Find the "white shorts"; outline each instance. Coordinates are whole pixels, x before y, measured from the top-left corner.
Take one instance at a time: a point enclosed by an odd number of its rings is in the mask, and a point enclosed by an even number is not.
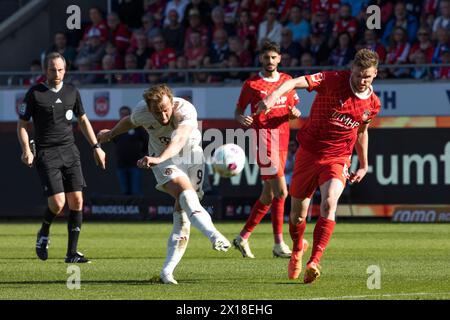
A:
[[[164,185],[175,178],[182,176],[187,177],[190,181],[199,198],[202,199],[203,195],[203,185],[205,170],[205,165],[203,157],[203,149],[199,146],[194,146],[191,150],[192,155],[196,161],[178,156],[174,157],[163,162],[156,166],[152,167],[152,170],[157,181],[156,189],[164,192],[163,187]]]

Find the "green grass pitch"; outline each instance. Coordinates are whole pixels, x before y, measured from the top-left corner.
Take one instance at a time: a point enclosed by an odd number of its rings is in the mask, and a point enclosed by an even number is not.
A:
[[[50,258],[45,262],[37,260],[34,250],[35,236],[40,223],[22,223],[2,222],[0,226],[0,299],[199,299],[203,300],[254,299],[384,299],[450,299],[450,224],[401,224],[379,223],[350,223],[338,222],[335,232],[322,260],[322,277],[315,283],[308,285],[287,278],[287,259],[272,258],[272,231],[270,223],[264,223],[258,226],[251,238],[251,245],[256,259],[243,259],[238,251],[233,248],[226,253],[213,251],[208,240],[199,232],[193,229],[187,252],[175,272],[179,286],[164,285],[150,280],[158,275],[165,257],[166,243],[172,224],[151,222],[133,223],[100,223],[88,222],[83,225],[79,248],[94,263],[81,266],[81,289],[69,290],[65,284],[68,278],[67,267],[63,260],[65,254],[67,233],[65,223],[55,223],[51,230]],[[371,275],[366,272],[370,265],[377,265],[381,270],[380,289],[368,289],[367,282]],[[216,223],[217,227],[231,240],[244,224],[240,223]],[[307,226],[306,239],[312,243],[313,223]],[[290,246],[290,240],[285,224],[285,238]]]

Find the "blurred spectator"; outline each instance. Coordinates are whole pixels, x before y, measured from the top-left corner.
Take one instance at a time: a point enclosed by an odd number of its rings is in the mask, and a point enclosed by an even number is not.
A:
[[[314,67],[314,57],[308,52],[306,52],[302,54],[300,60],[300,66],[303,67]],[[304,69],[302,72],[303,73],[298,76],[303,75],[312,74],[316,72],[313,70]]]
[[[404,0],[407,13],[410,15],[414,16],[418,21],[420,17],[422,12],[423,6],[423,0]]]
[[[165,17],[163,25],[165,26],[169,25],[170,21],[169,20],[169,13],[172,9],[173,10],[177,11],[178,15],[178,23],[181,24],[183,19],[185,10],[188,4],[189,4],[189,0],[171,0],[169,1],[168,1],[164,11],[164,15]]]
[[[120,0],[117,7],[113,7],[113,11],[118,13],[120,20],[127,25],[130,29],[137,29],[141,27],[141,23],[139,22],[141,18],[142,11],[144,7],[144,0]]]
[[[389,43],[389,39],[393,33],[395,33],[394,29],[399,27],[405,29],[407,36],[406,41],[412,43],[416,41],[416,36],[418,28],[418,23],[417,19],[413,16],[407,13],[405,3],[401,2],[395,3],[394,12],[394,17],[387,23],[382,39],[383,44],[388,47]]]
[[[116,76],[118,83],[123,84],[136,84],[143,83],[143,74],[134,72],[134,73],[119,74]],[[125,56],[125,69],[128,71],[136,70],[137,68],[137,58],[134,54],[130,53]]]
[[[187,63],[189,68],[200,68],[202,65],[202,63],[206,56],[208,52],[208,48],[202,44],[200,32],[194,31],[190,33],[190,40],[191,46],[185,52],[185,56],[187,59]]]
[[[224,22],[228,24],[233,25],[236,23],[237,19],[237,14],[240,4],[240,2],[236,0],[223,0],[224,4],[222,6],[224,14]]]
[[[332,21],[333,20],[337,13],[339,9],[340,4],[340,0],[326,0],[328,1],[320,0],[312,0],[311,5],[311,11],[313,15],[318,13],[319,12],[326,12]]]
[[[258,31],[258,46],[260,46],[267,40],[275,42],[280,45],[281,39],[281,35],[282,25],[277,19],[278,12],[277,12],[276,8],[272,7],[268,9],[266,16],[266,20],[262,22],[259,26]]]
[[[189,14],[193,8],[194,9],[199,13],[199,14],[202,24],[206,25],[210,25],[212,24],[211,15],[211,8],[207,1],[201,0],[191,0],[187,7],[186,7],[184,16],[183,20],[183,24],[186,28],[189,24]]]
[[[428,15],[436,16],[438,5],[439,0],[425,0],[421,2],[423,2],[422,15],[425,16],[430,16]]]
[[[211,30],[211,34],[214,34],[218,30],[222,30],[222,29],[226,31],[228,36],[235,35],[235,29],[234,25],[229,23],[225,22],[225,14],[223,8],[219,6],[215,6],[217,7],[214,7],[211,14],[212,22]]]
[[[171,69],[175,68],[176,64],[176,55],[174,49],[167,47],[166,46],[164,38],[161,36],[157,36],[153,39],[153,43],[155,51],[147,61],[145,69]],[[148,78],[151,83],[156,83],[168,77],[167,73],[162,75],[157,74],[149,74]]]
[[[92,68],[96,69],[100,69],[102,59],[105,53],[105,49],[106,45],[102,43],[100,30],[95,28],[91,28],[87,36],[87,40],[79,52],[76,59],[75,63],[78,67],[80,63],[79,60],[87,58],[90,62]]]
[[[450,79],[450,67],[446,66],[445,67],[441,67],[436,69],[435,72],[435,78],[438,79]],[[443,48],[441,54],[442,63],[445,64],[450,64],[450,49],[448,46],[447,48]]]
[[[297,6],[297,1],[295,0],[275,0],[271,2],[271,3],[277,7],[279,16],[279,20],[282,24],[286,24],[290,15],[291,12],[294,6]]]
[[[67,45],[67,38],[64,32],[56,32],[54,36],[54,42],[52,46],[45,51],[45,56],[52,52],[57,52],[64,56],[64,57],[66,61],[66,70],[68,70],[72,69],[72,66],[77,54],[76,50],[72,47]]]
[[[186,72],[177,72],[173,74],[170,74],[169,78],[169,82],[172,83],[192,83],[192,79],[193,79],[191,74]],[[177,57],[176,62],[176,69],[187,69],[191,67],[188,64],[188,58],[182,55],[181,55]]]
[[[401,27],[396,27],[393,31],[390,40],[390,44],[388,48],[386,60],[386,64],[403,64],[407,63],[407,61],[411,45],[407,41],[407,35],[406,30]],[[397,69],[390,68],[390,74],[397,78],[408,76],[407,75],[409,72],[406,68],[395,68]]]
[[[435,49],[433,55],[432,62],[435,63],[442,63],[442,59],[441,55],[443,51],[447,49],[450,45],[449,38],[449,34],[446,29],[442,28],[438,28],[436,32],[437,39]]]
[[[241,10],[245,10],[249,12],[251,15],[251,21],[257,26],[265,19],[266,15],[270,2],[269,0],[245,0],[241,2]]]
[[[301,47],[299,43],[293,41],[293,36],[292,31],[289,27],[284,27],[281,34],[282,36],[280,45],[282,57],[286,54],[290,56],[291,60],[290,65],[284,65],[287,67],[294,67],[299,65],[299,58],[301,54]]]
[[[291,67],[291,66],[293,59],[289,53],[285,53],[281,55],[280,63],[280,67],[284,67],[283,68],[287,67]],[[298,64],[298,58],[297,61],[297,66]],[[291,75],[292,77],[292,74]]]
[[[204,61],[204,66],[209,67],[214,67],[221,68],[226,67],[226,61],[230,52],[228,44],[227,34],[224,29],[220,29],[215,31],[213,38],[213,41],[210,48],[207,56]]]
[[[346,32],[350,34],[352,41],[356,41],[356,36],[358,29],[358,23],[356,19],[352,17],[351,12],[351,6],[348,4],[343,4],[340,8],[337,20],[334,25],[333,30],[333,38],[337,39],[339,34]]]
[[[330,20],[327,11],[321,10],[314,14],[313,15],[311,19],[311,27],[312,33],[319,33],[323,35],[330,35],[332,32],[333,27],[333,23]]]
[[[420,28],[417,35],[418,39],[418,40],[412,47],[410,51],[409,58],[410,61],[412,62],[417,60],[414,56],[416,53],[421,52],[425,54],[425,62],[423,63],[431,63],[433,58],[434,50],[434,46],[432,41],[431,40],[431,36],[430,32],[426,29],[424,28]]]
[[[30,65],[30,72],[36,73],[23,81],[24,86],[32,86],[46,81],[46,76],[44,75],[40,60],[33,60]]]
[[[414,79],[425,79],[429,78],[428,68],[424,67],[416,67],[412,69],[411,73],[411,77]],[[423,51],[419,50],[412,56],[412,58],[411,62],[415,64],[423,64],[427,63],[426,59],[426,55]]]
[[[344,66],[348,65],[353,58],[356,52],[352,44],[351,35],[347,32],[342,32],[338,37],[338,46],[332,50],[330,57],[330,65],[337,66]]]
[[[237,24],[237,35],[240,39],[243,44],[244,48],[250,51],[250,52],[254,52],[256,48],[257,39],[257,29],[251,20],[251,16],[248,10],[242,10],[239,15],[239,20]]]
[[[325,65],[328,63],[329,51],[328,46],[325,42],[325,40],[320,33],[316,32],[315,32],[311,34],[310,41],[309,51],[315,58],[315,64],[318,65]]]
[[[211,83],[210,82],[210,80],[211,76],[206,72],[199,72],[194,74],[194,83],[199,84]]]
[[[224,79],[224,83],[242,83],[249,76],[244,72],[235,71],[231,71],[227,73],[226,72]],[[228,56],[227,63],[227,67],[231,69],[232,68],[238,68],[242,67],[239,57],[234,53],[233,52]]]
[[[370,0],[341,0],[341,5],[346,4],[350,5],[351,11],[351,15],[352,17],[356,17],[361,14],[362,11],[366,9],[368,5],[372,4]]]
[[[432,29],[434,37],[435,39],[437,35],[436,33],[439,28],[443,28],[444,29],[448,32],[450,32],[450,0],[441,0],[439,4],[439,10],[440,14],[436,18],[433,23]]]
[[[381,26],[386,26],[387,23],[391,17],[394,11],[394,2],[390,0],[376,0],[369,3],[372,5],[376,5],[380,7],[381,9]]]
[[[106,45],[105,50],[105,51],[107,55],[111,55],[114,59],[115,65],[115,69],[123,69],[124,67],[124,60],[122,55],[117,52],[117,49],[113,43],[108,42]]]
[[[375,30],[367,29],[366,29],[362,43],[358,46],[357,50],[364,48],[370,49],[371,50],[377,52],[380,62],[382,63],[385,61],[386,57],[386,48],[382,45],[378,39],[378,36]]]
[[[95,83],[108,84],[116,84],[117,82],[116,75],[111,73],[103,75],[103,74],[96,76]],[[102,70],[107,71],[115,70],[116,69],[114,56],[107,54],[103,57],[102,62]]]
[[[183,50],[184,42],[184,29],[180,23],[178,22],[179,20],[178,14],[176,10],[171,9],[168,14],[169,24],[164,27],[162,31],[162,35],[166,42],[167,46],[174,49],[177,55],[182,54]]]
[[[141,195],[141,177],[142,171],[136,165],[137,160],[148,154],[148,135],[143,127],[137,127],[123,134],[116,136],[113,140],[115,145],[117,164],[117,172],[119,180],[121,192],[125,195]],[[120,119],[131,115],[131,109],[127,106],[122,106],[119,110]]]
[[[189,12],[189,25],[187,29],[186,30],[184,38],[184,50],[188,49],[191,45],[190,40],[190,35],[192,32],[196,32],[200,33],[201,37],[202,44],[205,46],[209,46],[209,31],[207,26],[203,24],[200,16],[200,12],[196,9],[191,9]]]
[[[152,15],[147,13],[141,17],[142,26],[140,30],[145,34],[148,39],[152,39],[153,38],[157,35],[161,33],[161,29],[157,26],[154,19]],[[136,45],[132,42],[134,41],[133,36],[131,42],[132,46]]]
[[[133,47],[129,48],[128,53],[132,53],[136,56],[137,60],[137,68],[142,70],[145,66],[146,62],[150,57],[153,52],[148,46],[147,36],[140,30],[138,30],[133,33],[133,37],[135,40],[135,47]]]
[[[307,20],[303,19],[301,10],[299,6],[293,6],[290,12],[290,16],[288,22],[286,26],[288,28],[292,31],[292,40],[296,42],[302,42],[306,40],[310,36],[311,30],[310,24]]]
[[[83,74],[83,72],[91,71],[93,70],[92,65],[92,63],[89,57],[85,57],[83,58],[77,59],[77,61],[78,71],[82,73],[80,74],[72,74],[72,76],[70,82],[71,82],[76,86],[88,84],[92,84],[96,82],[97,78],[95,74]]]
[[[247,50],[244,48],[242,43],[239,38],[239,37],[235,36],[228,38],[229,49],[230,47],[230,52],[235,54],[238,58],[240,68],[241,67],[250,67],[252,66],[253,58],[252,54]]]
[[[91,22],[85,29],[83,37],[83,41],[85,41],[89,38],[89,34],[92,29],[96,29],[100,32],[100,36],[101,42],[105,42],[108,36],[108,28],[106,23],[103,18],[102,12],[101,12],[100,8],[96,7],[91,7],[89,10],[89,17]],[[82,46],[83,44],[81,41],[80,45]]]
[[[107,16],[108,34],[108,41],[114,44],[120,54],[124,54],[128,48],[130,44],[131,33],[126,25],[121,22],[117,13],[112,12]]]
[[[164,11],[166,7],[166,0],[155,0],[153,1],[152,1],[148,4],[147,9],[148,14],[152,16],[157,27],[162,27],[163,23],[164,15]]]

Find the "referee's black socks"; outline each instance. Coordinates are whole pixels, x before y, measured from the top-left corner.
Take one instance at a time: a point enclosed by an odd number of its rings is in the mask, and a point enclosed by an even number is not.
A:
[[[50,226],[56,216],[55,212],[54,214],[47,206],[47,208],[45,212],[43,222],[41,227],[40,234],[43,236],[48,237],[49,233]]]
[[[82,220],[82,211],[72,210],[71,209],[69,214],[68,221],[68,241],[67,256],[75,255],[77,252],[77,248],[79,235],[81,230]]]

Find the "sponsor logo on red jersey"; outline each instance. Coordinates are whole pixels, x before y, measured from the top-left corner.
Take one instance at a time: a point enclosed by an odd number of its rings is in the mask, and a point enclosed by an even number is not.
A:
[[[343,114],[335,110],[331,116],[332,121],[333,120],[337,120],[339,124],[340,124],[353,129],[357,127],[361,124],[357,121],[352,119],[349,115]]]

